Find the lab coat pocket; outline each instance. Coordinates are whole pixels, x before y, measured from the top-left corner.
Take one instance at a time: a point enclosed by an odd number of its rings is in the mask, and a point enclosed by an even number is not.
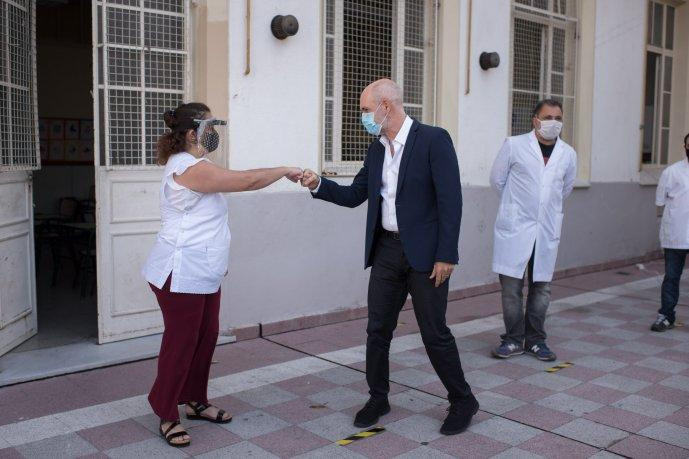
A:
[[[553,220],[554,218],[553,225],[553,233],[551,236],[551,240],[555,241],[559,241],[560,239],[562,229],[563,219],[564,216],[562,212],[558,212],[554,214]]]
[[[513,204],[505,204],[499,209],[495,225],[497,230],[505,231],[509,231],[513,229],[516,225],[517,210],[517,206]]]
[[[211,246],[206,246],[206,256],[210,271],[214,274],[221,277],[225,276],[227,274],[229,261],[229,250],[225,248],[219,248]]]

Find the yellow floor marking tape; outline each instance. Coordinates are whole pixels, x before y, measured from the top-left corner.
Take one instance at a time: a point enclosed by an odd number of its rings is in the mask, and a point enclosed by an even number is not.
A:
[[[545,370],[545,371],[549,373],[553,373],[565,368],[567,368],[573,365],[571,362],[564,362],[559,364]]]
[[[344,446],[358,440],[365,439],[385,431],[385,427],[376,427],[369,429],[350,436],[344,439],[335,442],[339,445]]]

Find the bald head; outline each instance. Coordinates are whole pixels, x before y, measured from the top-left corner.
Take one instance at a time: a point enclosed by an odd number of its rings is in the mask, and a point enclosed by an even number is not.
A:
[[[383,104],[390,105],[402,110],[403,96],[402,89],[393,81],[389,79],[379,79],[366,87],[362,92],[360,101],[362,111],[373,111],[379,105]]]

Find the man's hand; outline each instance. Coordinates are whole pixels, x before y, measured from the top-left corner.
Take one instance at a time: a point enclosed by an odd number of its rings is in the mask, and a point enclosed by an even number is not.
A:
[[[287,167],[287,171],[285,175],[286,178],[295,183],[301,180],[303,176],[304,171],[300,168],[292,167],[288,168]]]
[[[316,189],[319,185],[320,181],[320,177],[316,173],[309,169],[305,169],[301,181],[302,186],[309,188],[312,191]]]
[[[435,287],[438,287],[449,278],[453,271],[454,265],[448,263],[442,262],[436,262],[433,269],[430,279],[435,279]]]

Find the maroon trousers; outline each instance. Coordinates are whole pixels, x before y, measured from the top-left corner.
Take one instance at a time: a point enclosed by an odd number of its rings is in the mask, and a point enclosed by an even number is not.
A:
[[[165,421],[174,421],[179,419],[178,405],[190,402],[208,404],[207,391],[211,362],[219,331],[220,289],[214,294],[194,294],[170,292],[171,275],[161,290],[151,285],[163,314],[164,330],[158,361],[158,373],[148,398],[155,414]]]

